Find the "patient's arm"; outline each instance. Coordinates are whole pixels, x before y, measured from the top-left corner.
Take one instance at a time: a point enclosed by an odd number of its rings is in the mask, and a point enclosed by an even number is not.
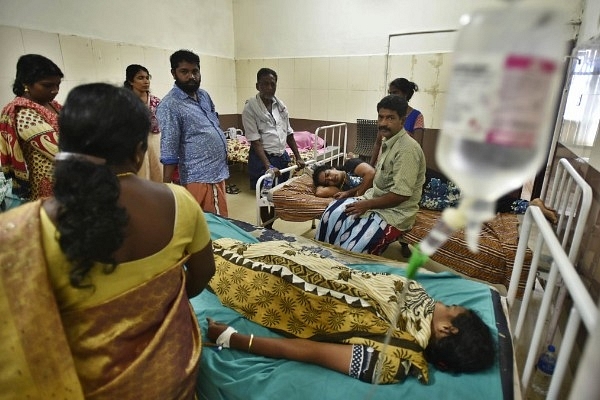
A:
[[[409,199],[409,197],[400,195],[390,192],[378,197],[366,200],[360,200],[346,206],[345,210],[346,214],[359,216],[363,214],[367,211],[373,209],[379,209],[392,208]]]
[[[355,194],[360,196],[364,194],[368,189],[372,187],[375,174],[375,169],[369,164],[365,162],[358,165],[354,170],[354,174],[361,177],[362,181],[360,185],[356,188]]]
[[[334,197],[335,193],[341,192],[339,188],[335,186],[317,186],[315,189],[315,195],[318,197],[325,197],[323,198],[330,197]]]
[[[352,346],[347,344],[343,344],[319,342],[305,339],[253,337],[250,343],[251,337],[240,333],[233,333],[230,338],[229,344],[230,348],[245,351],[254,354],[272,358],[285,359],[315,364],[341,373],[348,374],[352,355]],[[208,319],[209,324],[208,329],[208,337],[211,341],[215,342],[218,337],[228,326]]]

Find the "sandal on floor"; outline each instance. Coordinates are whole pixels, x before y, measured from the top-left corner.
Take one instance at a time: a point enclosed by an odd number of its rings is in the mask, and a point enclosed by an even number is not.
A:
[[[231,194],[237,194],[241,191],[240,190],[235,184],[230,184],[232,185],[226,185],[226,193]]]

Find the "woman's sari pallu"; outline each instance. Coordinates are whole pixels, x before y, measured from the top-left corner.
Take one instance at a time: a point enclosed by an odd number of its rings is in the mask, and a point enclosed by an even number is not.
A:
[[[71,310],[61,315],[50,283],[44,254],[41,244],[40,219],[40,201],[21,206],[0,216],[0,239],[3,249],[0,255],[0,313],[2,322],[0,328],[0,398],[121,399],[193,399],[201,346],[199,329],[185,291],[185,278],[181,262],[171,267],[151,280],[115,297],[104,303],[83,309]]]

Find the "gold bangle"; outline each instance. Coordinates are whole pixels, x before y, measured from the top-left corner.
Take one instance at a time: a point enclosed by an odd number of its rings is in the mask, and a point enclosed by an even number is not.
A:
[[[253,341],[254,335],[252,334],[251,333],[250,338],[248,346],[248,352],[250,351]]]

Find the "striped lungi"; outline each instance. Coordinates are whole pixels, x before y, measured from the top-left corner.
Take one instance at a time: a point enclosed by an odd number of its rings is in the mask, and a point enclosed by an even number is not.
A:
[[[356,198],[339,199],[331,203],[324,212],[318,227],[315,238],[320,241],[327,242],[341,247],[347,250],[356,252],[373,254],[378,255],[384,252],[390,244],[399,238],[403,232],[393,226],[388,224],[376,213],[369,213],[368,216],[356,217],[352,215],[348,215],[345,211],[346,206],[359,200]]]

